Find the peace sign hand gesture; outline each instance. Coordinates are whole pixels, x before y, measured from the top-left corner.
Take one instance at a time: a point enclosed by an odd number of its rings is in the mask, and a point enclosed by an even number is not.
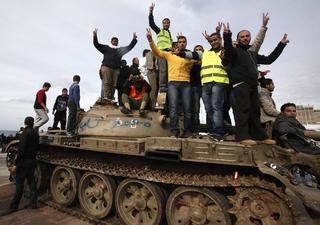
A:
[[[225,23],[227,24],[223,23],[224,31],[224,33],[230,33],[231,32],[229,26],[229,22]]]

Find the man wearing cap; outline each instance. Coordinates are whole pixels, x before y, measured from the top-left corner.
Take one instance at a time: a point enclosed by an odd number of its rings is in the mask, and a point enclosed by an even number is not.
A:
[[[18,210],[19,205],[23,192],[25,180],[26,178],[28,183],[30,191],[30,200],[29,205],[25,206],[25,208],[37,209],[37,195],[36,184],[34,175],[34,171],[36,166],[36,154],[38,150],[39,140],[39,136],[36,130],[33,129],[34,121],[34,117],[26,117],[24,121],[25,127],[21,135],[20,139],[20,143],[17,155],[14,166],[10,168],[10,173],[16,172],[16,191],[14,197],[11,201],[10,208],[1,215],[9,214]]]

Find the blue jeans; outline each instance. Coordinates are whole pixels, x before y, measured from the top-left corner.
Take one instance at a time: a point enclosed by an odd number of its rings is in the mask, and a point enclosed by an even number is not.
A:
[[[171,81],[168,84],[169,109],[170,121],[170,128],[171,132],[175,134],[179,134],[179,128],[178,124],[179,118],[179,111],[180,111],[179,107],[180,103],[182,103],[184,116],[184,131],[187,132],[191,132],[191,87],[190,83],[186,82]]]
[[[202,92],[202,97],[204,104],[208,120],[213,124],[210,124],[212,128],[212,135],[213,135],[218,138],[222,138],[225,133],[224,124],[223,122],[224,118],[223,119],[224,109],[225,91],[227,85],[223,83],[209,82],[211,83],[206,83],[203,85]]]

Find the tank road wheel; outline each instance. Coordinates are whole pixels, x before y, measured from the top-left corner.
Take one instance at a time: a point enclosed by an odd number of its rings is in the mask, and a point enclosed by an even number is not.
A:
[[[224,196],[214,191],[205,188],[181,187],[177,187],[170,195],[168,199],[166,209],[166,213],[167,221],[169,225],[231,225],[231,220],[229,215],[227,211],[228,210],[224,200]]]
[[[19,147],[18,145],[20,144],[15,144],[11,145],[7,150],[6,161],[7,168],[12,167],[14,164],[15,166],[15,161],[17,157],[18,147]],[[15,179],[15,173],[10,172],[10,179],[9,177],[10,181],[16,180]]]
[[[96,218],[102,218],[106,216],[111,211],[113,204],[113,196],[115,192],[116,186],[114,180],[110,177],[100,174],[90,172],[86,172],[82,177],[79,184],[79,188],[78,195],[81,206],[86,213]]]
[[[257,225],[255,224],[264,225],[293,225],[293,216],[289,208],[285,202],[280,198],[276,195],[266,190],[254,188],[247,189],[237,190],[236,201],[233,209],[231,210],[235,213],[237,220],[236,225]]]
[[[157,185],[144,181],[137,180],[133,179],[126,179],[120,183],[117,189],[115,199],[115,204],[117,212],[119,216],[126,225],[159,225],[161,221],[165,202],[164,195],[161,190]]]
[[[77,195],[77,187],[80,176],[79,172],[70,168],[65,167],[57,166],[54,170],[51,177],[50,185],[51,195],[55,202],[56,202],[64,206],[68,206],[72,204],[75,199]]]

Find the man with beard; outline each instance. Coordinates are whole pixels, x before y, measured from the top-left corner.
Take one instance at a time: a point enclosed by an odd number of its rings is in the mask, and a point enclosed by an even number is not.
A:
[[[268,56],[260,55],[255,52],[249,51],[251,38],[250,32],[246,30],[240,31],[237,36],[238,45],[234,48],[232,45],[231,32],[228,24],[223,24],[224,28],[224,39],[225,57],[229,62],[230,68],[228,72],[229,77],[232,88],[231,92],[232,98],[231,104],[234,112],[236,135],[236,140],[245,145],[256,145],[258,140],[265,144],[275,144],[274,140],[269,139],[265,131],[260,123],[260,105],[258,91],[258,77],[257,64],[271,64],[278,58],[289,41],[286,33],[272,53]]]

